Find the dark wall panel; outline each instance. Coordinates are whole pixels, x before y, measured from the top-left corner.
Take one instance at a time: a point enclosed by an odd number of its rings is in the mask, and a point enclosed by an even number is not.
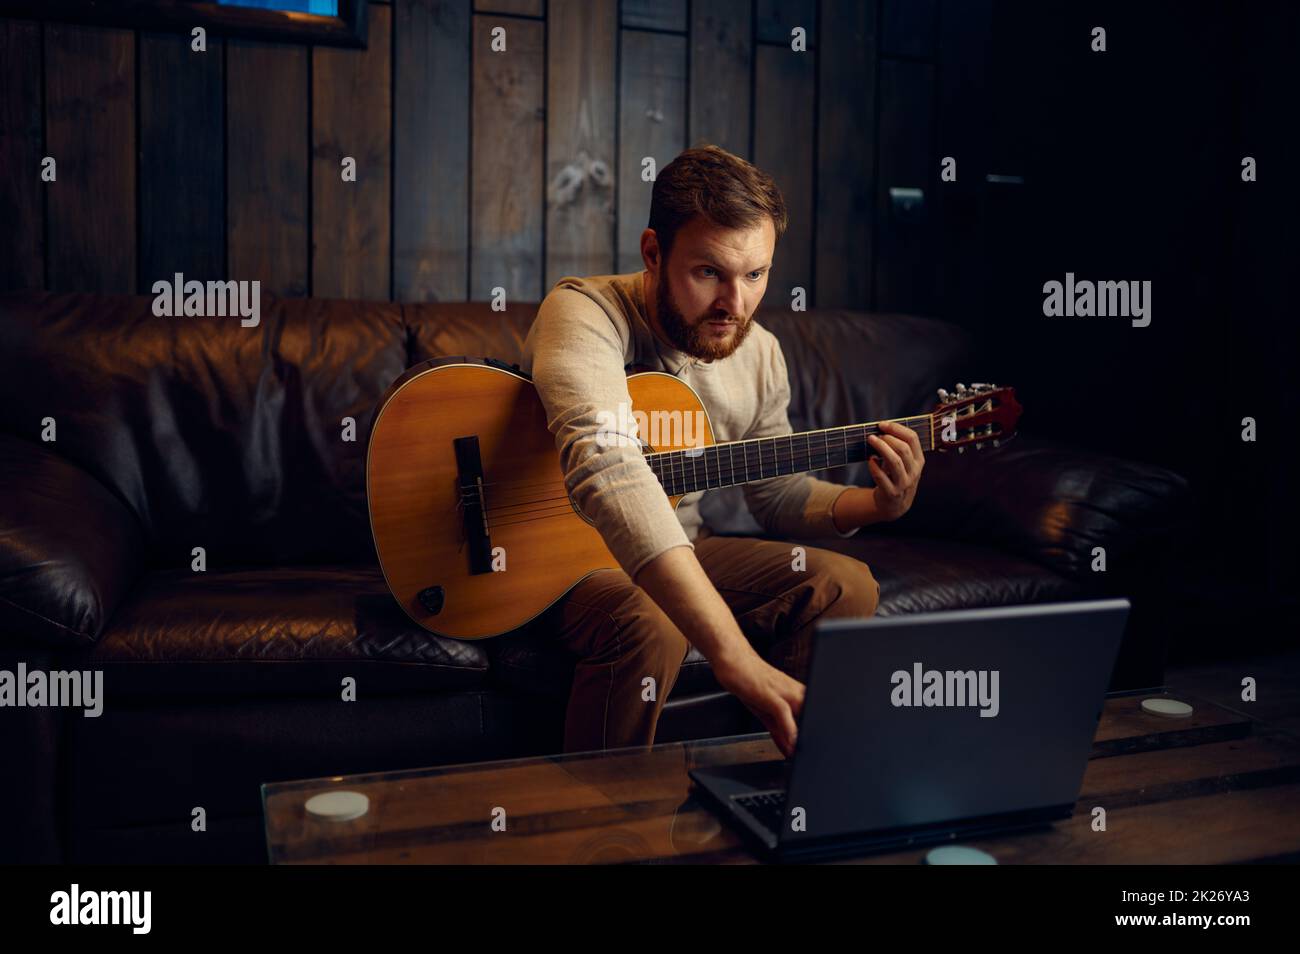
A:
[[[561,276],[639,269],[652,183],[640,181],[644,157],[661,169],[689,144],[713,142],[751,160],[756,136],[764,143],[761,160],[784,186],[793,213],[774,276],[783,290],[820,278],[819,294],[844,305],[865,305],[870,295],[870,213],[861,196],[874,188],[876,4],[771,0],[413,0],[372,4],[367,50],[310,47],[211,37],[206,54],[191,51],[188,33],[144,33],[7,21],[2,161],[37,173],[5,176],[3,198],[18,223],[5,236],[4,284],[147,292],[152,282],[177,270],[197,276],[261,281],[271,295],[455,301],[488,296],[499,285],[514,299],[537,299]],[[825,22],[834,46],[821,66],[810,55],[789,51],[789,28],[807,26],[811,43]],[[55,187],[39,184],[39,156],[58,147],[61,181]],[[487,43],[491,25],[508,31],[507,53],[494,54]],[[340,160],[357,159],[357,182],[342,182]],[[826,265],[824,259],[844,255],[857,269]],[[802,68],[779,54],[809,56]],[[42,107],[42,68],[51,88]]]
[[[225,233],[223,86],[223,42],[210,36],[203,52],[193,51],[188,33],[143,33],[138,36],[139,74],[139,136],[140,242],[139,293],[149,293],[155,280],[171,280],[175,272],[197,280],[221,279],[225,272]]]
[[[936,34],[939,12],[939,0],[882,0],[881,51],[883,55],[929,59],[934,55]]]
[[[304,47],[230,39],[227,46],[227,163],[228,269],[232,280],[259,280],[265,293],[296,298],[308,294],[309,145],[308,102],[309,51]]]
[[[709,142],[747,159],[751,159],[751,74],[753,67],[752,8],[750,0],[714,0],[714,2],[692,4],[690,77],[689,140],[691,144]]]
[[[934,190],[938,176],[938,163],[933,150],[934,67],[920,62],[885,59],[880,60],[879,167],[875,267],[875,310],[930,314],[933,307],[933,257],[931,247]],[[893,208],[890,191],[892,187],[922,189],[925,201],[921,208],[905,214]]]
[[[687,19],[687,0],[622,0],[622,25],[626,27],[685,32]],[[707,0],[697,0],[697,2],[707,2]]]
[[[473,112],[470,299],[488,300],[494,287],[503,287],[508,300],[538,300],[542,289],[543,245],[544,25],[537,21],[474,15],[473,31]],[[507,47],[502,53],[491,50],[493,28],[504,27]]]
[[[937,85],[935,162],[951,156],[956,162],[956,182],[936,181],[934,206],[936,217],[936,314],[976,330],[984,326],[986,258],[988,246],[985,230],[985,175],[991,172],[987,139],[991,106],[988,83],[988,59],[992,41],[992,0],[950,0],[944,3],[940,24],[939,59],[942,64],[943,81]]]
[[[792,30],[797,26],[805,29],[807,50],[811,51],[816,45],[816,0],[756,0],[756,33],[759,42],[777,44],[789,48],[793,41]],[[828,28],[838,29],[838,24],[833,20],[828,22]]]
[[[55,184],[43,182],[40,176],[42,157],[41,24],[27,21],[0,21],[0,139],[0,223],[0,290],[38,289],[44,286],[44,190]]]
[[[541,17],[544,13],[546,0],[474,0],[474,12],[508,14]]]
[[[610,273],[614,266],[614,191],[616,110],[617,0],[549,0],[548,29],[546,251],[545,291],[562,276]]]
[[[778,242],[765,300],[771,306],[790,307],[792,288],[803,288],[805,305],[810,302],[813,286],[813,197],[815,82],[815,52],[795,52],[784,46],[761,45],[756,52],[755,100],[765,106],[755,119],[755,163],[774,177],[785,199],[788,213],[788,230]]]
[[[132,293],[136,287],[136,240],[135,37],[130,31],[47,24],[45,28],[46,122],[47,152],[57,160],[58,180],[48,191],[48,283],[51,290]]]
[[[623,29],[621,38],[620,119],[620,147],[617,188],[618,239],[617,258],[619,272],[637,271],[644,267],[640,252],[640,236],[648,220],[652,182],[642,180],[642,164],[645,157],[654,158],[656,174],[685,148],[687,47],[685,37]]]
[[[870,299],[874,250],[872,230],[875,189],[876,43],[877,3],[857,0],[822,0],[821,22],[833,25],[818,52],[819,73],[815,259],[817,264],[815,305],[831,307],[865,307]]]
[[[395,6],[394,57],[394,299],[405,301],[464,300],[467,296],[468,267],[469,103],[470,98],[469,53],[471,16],[469,0],[407,0]]]
[[[391,7],[374,5],[369,10],[369,44],[365,50],[317,47],[313,49],[312,86],[312,295],[317,297],[383,300],[390,298],[391,160]],[[356,159],[356,182],[342,181],[342,158]]]

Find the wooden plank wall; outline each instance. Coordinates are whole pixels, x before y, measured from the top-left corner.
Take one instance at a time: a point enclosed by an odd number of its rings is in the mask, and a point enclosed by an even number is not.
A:
[[[274,295],[410,300],[485,300],[499,287],[509,299],[537,300],[563,275],[637,270],[652,184],[641,176],[649,158],[658,171],[687,145],[714,142],[769,170],[784,192],[792,219],[777,256],[766,303],[776,304],[801,287],[809,305],[928,311],[957,300],[950,287],[974,278],[933,258],[958,246],[937,239],[948,216],[970,213],[970,202],[933,201],[918,222],[899,224],[889,215],[890,186],[922,186],[933,199],[947,118],[965,147],[976,134],[969,107],[980,64],[960,37],[981,23],[985,0],[627,0],[404,0],[371,4],[368,49],[316,48],[211,36],[204,52],[193,51],[187,35],[0,19],[0,211],[8,224],[0,238],[0,287],[147,292],[153,281],[171,277],[258,279]],[[57,181],[41,182],[40,160],[56,157]],[[951,59],[962,91],[946,86],[941,62]],[[344,157],[356,161],[355,182],[341,176]],[[792,50],[792,34],[801,29],[807,49]]]

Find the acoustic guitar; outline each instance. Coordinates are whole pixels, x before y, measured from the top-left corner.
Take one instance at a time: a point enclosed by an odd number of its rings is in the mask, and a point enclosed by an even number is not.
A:
[[[511,631],[532,620],[592,571],[619,566],[590,519],[569,496],[544,408],[527,374],[493,359],[443,358],[412,367],[392,384],[375,412],[367,453],[367,496],[373,539],[388,587],[412,620],[432,633],[463,639],[485,638]],[[685,494],[797,473],[819,471],[866,459],[873,452],[865,437],[878,431],[877,422],[716,444],[702,400],[690,386],[668,373],[647,372],[628,375],[633,420],[649,422],[654,445],[636,442],[675,508]],[[1000,443],[1013,435],[1021,410],[1012,388],[981,384],[940,393],[940,401],[931,413],[891,419],[917,431],[923,450],[965,449]]]

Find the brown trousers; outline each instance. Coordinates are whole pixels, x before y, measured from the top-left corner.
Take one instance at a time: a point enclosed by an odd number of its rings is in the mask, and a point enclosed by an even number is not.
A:
[[[578,660],[566,715],[564,750],[569,752],[652,744],[658,719],[691,645],[655,602],[621,570],[602,570],[581,581],[540,620]],[[797,569],[793,544],[738,537],[708,536],[696,542],[696,555],[706,573],[736,617],[744,635],[768,662],[800,681],[806,682],[814,623],[822,618],[872,616],[878,605],[880,587],[864,563],[841,554],[804,545],[803,565]],[[646,677],[654,677],[653,694],[647,688]]]

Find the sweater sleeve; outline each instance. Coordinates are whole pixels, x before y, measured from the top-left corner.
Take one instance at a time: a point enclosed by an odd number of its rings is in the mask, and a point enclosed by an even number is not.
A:
[[[666,549],[683,545],[692,546],[663,489],[639,448],[624,368],[630,332],[625,322],[617,320],[586,294],[568,287],[556,287],[544,298],[523,349],[555,440],[568,492],[581,511],[591,519],[620,566],[630,577]]]
[[[853,536],[859,528],[844,532],[838,531],[832,517],[833,502],[849,487],[804,474],[793,474],[743,485],[746,503],[757,521],[773,536],[804,539]],[[793,433],[787,412],[791,395],[787,367],[779,342],[772,335],[770,351],[763,365],[758,384],[759,407],[755,423],[745,435],[744,439],[778,436]]]

